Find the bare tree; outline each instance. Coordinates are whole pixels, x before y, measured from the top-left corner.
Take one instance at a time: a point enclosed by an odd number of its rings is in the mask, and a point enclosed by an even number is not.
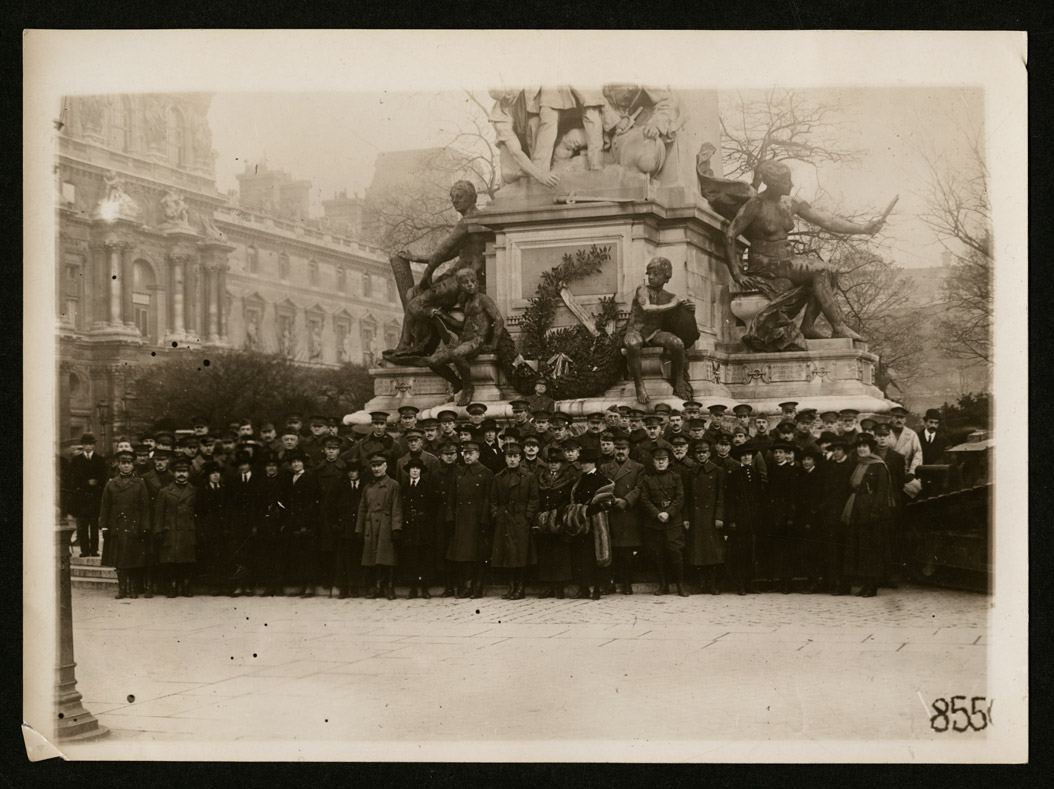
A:
[[[967,156],[951,163],[943,154],[932,151],[922,153],[928,168],[928,190],[923,194],[927,210],[920,217],[933,230],[952,257],[952,266],[943,284],[944,314],[939,326],[938,341],[941,351],[953,359],[991,366],[993,361],[991,340],[993,307],[992,302],[993,248],[991,230],[991,209],[988,193],[989,174],[984,153],[984,140],[980,128],[972,132],[962,128],[962,137],[966,144]]]
[[[463,99],[452,111],[456,116],[451,137],[444,146],[422,151],[410,177],[380,193],[367,195],[368,230],[374,242],[393,253],[410,246],[425,248],[435,243],[454,226],[459,217],[451,207],[449,189],[456,180],[467,180],[474,184],[482,202],[490,200],[501,186],[499,161],[486,106],[474,92],[465,90]]]
[[[765,160],[796,161],[816,167],[824,163],[852,162],[858,159],[862,151],[842,146],[837,139],[840,123],[837,117],[846,109],[840,102],[820,100],[803,92],[775,87],[767,91],[753,92],[747,95],[737,92],[737,100],[722,109],[720,119],[722,130],[722,151],[726,167],[726,178],[750,177],[752,185],[756,188],[762,183],[756,167]]]

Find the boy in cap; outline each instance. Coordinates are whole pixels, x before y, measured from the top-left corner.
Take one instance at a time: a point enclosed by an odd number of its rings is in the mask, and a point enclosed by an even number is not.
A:
[[[579,461],[582,450],[582,445],[578,438],[574,437],[570,437],[561,442],[559,446],[563,450],[565,462],[573,471],[576,475],[581,471]]]
[[[477,441],[468,441],[461,445],[464,464],[457,471],[452,488],[448,493],[447,510],[447,520],[453,522],[453,532],[447,555],[448,560],[456,563],[459,576],[457,596],[462,598],[470,596],[475,599],[483,597],[483,563],[489,555],[487,543],[491,529],[491,517],[490,504],[494,474],[479,462],[480,447]]]
[[[728,473],[739,466],[740,462],[732,455],[733,443],[733,438],[729,433],[719,432],[714,442],[712,457],[713,462],[723,468]],[[740,446],[745,446],[745,443]]]
[[[197,489],[189,483],[190,462],[183,456],[173,463],[172,481],[158,492],[154,506],[153,532],[157,553],[162,588],[166,589],[166,597],[173,598],[179,595],[188,597],[192,596],[190,585],[196,559],[196,507]]]
[[[363,537],[362,565],[367,571],[367,599],[375,599],[382,594],[389,600],[395,600],[394,581],[394,568],[398,564],[397,547],[402,540],[403,519],[401,491],[397,482],[389,476],[387,454],[376,452],[367,457],[371,475],[370,482],[363,491],[359,504],[356,521],[356,533]]]
[[[98,523],[105,534],[107,543],[113,541],[112,551],[107,547],[106,555],[118,572],[118,590],[117,599],[137,598],[143,567],[146,562],[146,535],[150,528],[150,507],[149,496],[145,482],[133,473],[135,453],[127,450],[117,452],[117,476],[107,482],[103,490]]]
[[[426,464],[420,457],[410,457],[400,469],[403,523],[401,541],[396,537],[399,562],[404,568],[404,576],[409,582],[408,600],[417,598],[419,590],[422,599],[430,599],[430,583],[433,569],[434,545],[441,538],[443,502],[440,498],[440,492],[434,481]]]
[[[539,503],[538,483],[533,474],[521,465],[523,454],[520,445],[510,442],[504,446],[505,467],[495,475],[491,490],[490,515],[494,528],[491,567],[507,570],[509,588],[502,598],[519,600],[525,598],[526,570],[530,553],[530,529],[535,524]]]
[[[752,444],[746,443],[732,449],[731,456],[739,464],[729,471],[726,480],[725,503],[725,532],[726,564],[731,580],[739,595],[755,592],[753,582],[755,575],[755,537],[763,528],[764,508],[764,486],[752,465],[754,450]]]
[[[687,596],[683,576],[684,521],[682,510],[685,504],[685,495],[681,476],[669,469],[672,453],[669,448],[659,446],[651,454],[652,470],[642,480],[640,499],[644,541],[656,567],[659,581],[655,595],[669,594],[668,578],[672,575],[680,596]]]

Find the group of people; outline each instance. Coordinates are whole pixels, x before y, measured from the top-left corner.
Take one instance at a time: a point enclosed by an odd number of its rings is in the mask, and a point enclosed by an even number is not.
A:
[[[395,435],[386,413],[372,413],[368,434],[343,433],[336,418],[311,417],[308,432],[294,413],[281,429],[245,420],[216,432],[202,420],[178,440],[167,431],[141,436],[139,445],[119,441],[112,463],[95,452],[95,437],[84,434],[79,452],[60,469],[61,508],[77,520],[80,555],[97,556],[102,531],[102,563],[117,568],[119,597],[192,595],[194,588],[218,594],[314,595],[320,586],[328,595],[395,598],[396,583],[408,586],[408,598],[427,598],[441,585],[443,596],[482,598],[488,580],[507,581],[506,599],[524,599],[528,582],[538,586],[540,597],[562,597],[570,584],[580,599],[631,593],[645,561],[655,574],[655,594],[733,591],[742,595],[761,590],[817,592],[871,596],[896,573],[904,497],[920,464],[939,459],[939,412],[926,412],[926,441],[905,425],[907,410],[894,407],[887,423],[863,419],[854,410],[819,414],[783,402],[783,416],[771,436],[768,416],[752,414],[752,407],[683,403],[683,412],[659,403],[650,414],[621,404],[587,416],[577,431],[569,415],[511,402],[512,419],[487,419],[485,403],[469,403],[465,421],[452,409],[422,420],[416,407],[400,407]]]

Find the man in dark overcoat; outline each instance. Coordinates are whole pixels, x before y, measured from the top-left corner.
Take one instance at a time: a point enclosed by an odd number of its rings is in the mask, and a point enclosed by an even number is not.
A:
[[[838,436],[830,443],[831,458],[824,464],[822,518],[823,529],[821,535],[824,545],[823,557],[824,577],[831,593],[835,595],[847,595],[850,591],[843,569],[846,530],[841,518],[845,503],[851,491],[849,484],[855,462],[848,454],[848,444],[842,436]]]
[[[420,456],[406,461],[399,473],[406,478],[400,485],[402,498],[403,530],[401,541],[398,547],[399,563],[409,584],[408,600],[417,598],[419,592],[422,599],[429,599],[431,595],[429,589],[434,563],[433,557],[434,543],[440,539],[445,508],[437,483],[425,462]]]
[[[595,539],[592,527],[583,533],[573,536],[570,541],[572,572],[572,578],[578,585],[577,599],[601,600],[601,580],[598,572]],[[587,519],[602,511],[610,509],[613,499],[606,500],[602,502],[594,501],[601,488],[611,485],[611,480],[598,471],[596,466],[599,454],[597,450],[588,447],[582,449],[579,456],[580,474],[571,490],[571,504],[585,506],[584,515]]]
[[[765,572],[778,581],[779,591],[784,594],[790,594],[793,579],[797,573],[802,542],[797,515],[798,486],[801,469],[794,462],[794,445],[778,440],[769,447],[775,463],[769,468],[766,489],[768,510],[766,514],[763,535],[764,544],[758,547],[758,552],[769,559]]]
[[[254,543],[257,538],[264,504],[260,488],[260,473],[253,468],[253,459],[250,453],[243,450],[236,452],[230,466],[225,489],[227,496],[226,516],[229,520],[228,531],[229,542],[226,550],[234,566],[232,577],[228,588],[230,596],[236,597],[242,594],[252,596],[257,576],[255,564],[256,551]]]
[[[460,445],[464,465],[458,470],[448,505],[447,519],[453,521],[454,529],[447,557],[458,565],[459,581],[457,597],[479,598],[483,596],[483,563],[489,555],[488,544],[491,528],[490,502],[493,473],[480,463],[480,446],[478,441],[467,441]]]
[[[320,499],[317,567],[319,571],[318,579],[332,597],[333,586],[338,586],[336,579],[336,559],[340,529],[339,518],[339,501],[340,493],[347,480],[347,463],[340,458],[341,450],[341,442],[339,437],[330,435],[321,439],[322,457],[314,471],[318,482]]]
[[[685,542],[682,512],[685,501],[684,489],[680,474],[669,469],[673,453],[665,447],[657,447],[651,454],[653,468],[642,480],[640,500],[644,541],[656,567],[659,583],[654,594],[661,595],[669,593],[669,578],[673,576],[679,596],[687,596],[683,576],[683,550]]]
[[[491,517],[494,527],[491,567],[508,570],[509,588],[502,599],[525,599],[526,570],[531,554],[531,527],[535,524],[539,500],[538,484],[533,474],[522,466],[522,449],[519,444],[509,442],[504,446],[505,466],[494,478],[491,494]]]
[[[443,597],[454,597],[456,593],[457,577],[457,564],[448,558],[448,552],[454,533],[453,511],[450,505],[454,492],[458,470],[460,466],[460,453],[459,444],[451,440],[442,440],[438,447],[440,465],[433,479],[442,511],[439,515],[439,523],[437,533],[437,541],[433,548],[434,570],[442,574],[444,582]]]
[[[686,564],[698,569],[700,588],[714,595],[719,594],[717,583],[717,572],[724,563],[724,544],[723,539],[725,484],[725,470],[711,460],[712,447],[707,439],[701,439],[694,444],[696,465],[691,472],[688,519],[690,523],[687,542]]]
[[[755,450],[752,444],[748,443],[732,448],[732,458],[741,464],[731,469],[726,477],[725,523],[726,567],[738,594],[743,595],[754,592],[755,562],[755,535],[763,528],[764,506],[764,486],[752,463]]]
[[[638,508],[641,483],[645,472],[644,465],[630,459],[630,441],[626,436],[620,436],[614,440],[615,452],[614,460],[600,465],[600,472],[614,483],[614,505],[609,514],[613,560],[612,565],[614,575],[621,587],[622,594],[632,595],[632,562],[634,553],[642,547],[642,540]]]
[[[258,578],[263,584],[263,595],[268,596],[284,595],[284,581],[286,549],[288,539],[283,532],[285,520],[286,508],[283,499],[287,491],[286,474],[281,471],[279,458],[276,452],[264,453],[262,461],[263,472],[258,479],[258,494],[260,502],[260,516],[255,543],[254,567]]]
[[[800,454],[801,473],[797,485],[797,523],[802,536],[801,553],[801,569],[809,581],[803,591],[807,593],[817,592],[819,586],[819,578],[824,575],[822,560],[823,543],[819,540],[822,529],[824,485],[824,474],[823,467],[826,461],[821,450],[816,447],[805,447]]]
[[[96,451],[96,440],[94,434],[86,433],[81,436],[82,453],[73,456],[70,462],[70,487],[72,491],[70,511],[77,523],[77,539],[81,556],[99,556],[99,517],[103,491],[109,476],[109,466],[105,458]]]
[[[169,468],[171,460],[171,452],[166,449],[155,449],[151,464],[152,470],[142,476],[147,486],[152,513],[160,490],[174,481],[174,474]],[[155,585],[168,583],[164,576],[159,574],[159,561],[155,530],[147,534],[146,563],[143,569],[143,579],[144,597],[151,598]]]
[[[312,597],[317,574],[318,542],[318,529],[320,502],[320,491],[316,474],[305,467],[306,459],[305,454],[298,449],[287,454],[290,465],[290,475],[286,478],[282,500],[286,508],[284,532],[288,540],[288,553],[287,576],[294,588],[288,595],[292,596],[298,594],[302,597]]]
[[[99,519],[99,526],[108,533],[106,539],[115,541],[113,551],[109,553],[118,576],[118,599],[137,598],[142,569],[146,560],[146,535],[150,528],[150,503],[146,483],[133,473],[135,454],[131,451],[119,451],[116,456],[118,475],[107,482],[103,490]]]
[[[362,468],[352,465],[346,468],[345,480],[339,490],[337,504],[338,530],[337,534],[335,572],[336,581],[340,590],[338,598],[358,597],[363,583],[362,559],[363,547],[361,536],[356,533],[358,509],[365,483],[361,478]]]
[[[199,491],[189,483],[190,461],[183,457],[174,462],[173,481],[159,491],[154,502],[154,517],[152,525],[162,585],[167,597],[192,596],[190,585],[194,564],[196,560],[196,498]]]

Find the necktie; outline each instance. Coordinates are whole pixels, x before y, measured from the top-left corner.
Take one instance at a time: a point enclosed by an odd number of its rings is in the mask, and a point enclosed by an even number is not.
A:
[[[243,483],[247,483],[249,479],[249,477],[248,473],[244,473],[242,479]]]

